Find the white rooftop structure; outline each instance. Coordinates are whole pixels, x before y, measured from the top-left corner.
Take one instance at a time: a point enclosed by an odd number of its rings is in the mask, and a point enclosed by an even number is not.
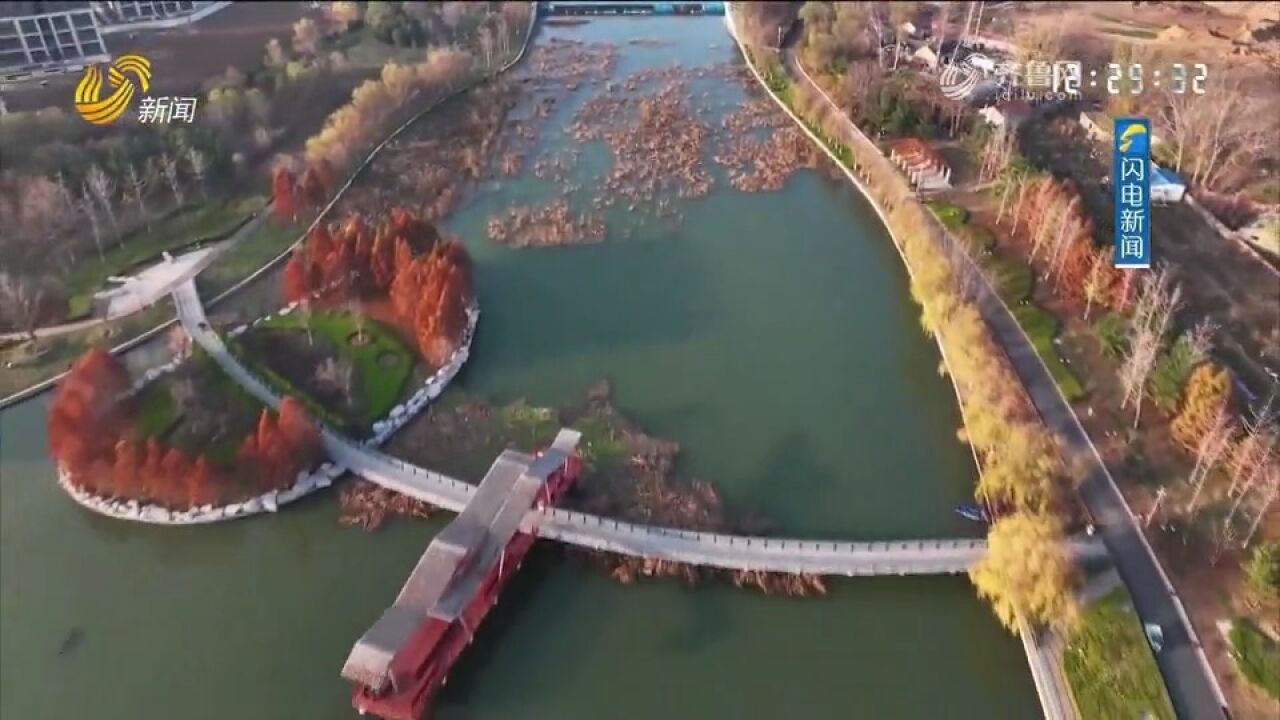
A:
[[[210,247],[189,252],[175,257],[170,256],[131,276],[119,277],[113,276],[109,281],[117,283],[117,287],[95,293],[93,299],[95,313],[109,320],[137,312],[164,298],[182,283],[197,274],[212,261],[218,248]]]
[[[0,2],[0,80],[15,81],[33,75],[78,70],[90,64],[109,60],[110,56],[101,36],[100,29],[88,2]]]
[[[456,620],[474,597],[515,533],[549,477],[563,465],[582,437],[577,431],[561,428],[551,446],[537,457],[506,449],[491,466],[465,507],[430,543],[392,605],[354,645],[342,669],[342,677],[372,688],[381,688],[395,681],[390,669],[393,659],[428,618],[443,621],[445,626]]]

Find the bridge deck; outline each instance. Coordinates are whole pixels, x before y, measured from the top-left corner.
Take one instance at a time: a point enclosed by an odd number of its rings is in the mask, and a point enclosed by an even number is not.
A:
[[[987,545],[983,539],[907,540],[876,542],[852,542],[741,536],[698,532],[629,523],[594,515],[557,509],[541,510],[529,510],[521,520],[520,529],[545,537],[580,546],[622,554],[731,569],[840,575],[954,574],[964,572],[981,559]],[[463,511],[477,491],[477,486],[405,462],[325,429],[321,435],[331,459],[376,484],[454,512]],[[200,299],[190,281],[173,292],[181,324],[224,370],[267,404],[275,406],[280,400],[226,351],[220,338],[206,326]],[[1099,541],[1072,542],[1072,550],[1080,559],[1105,556],[1106,550]]]

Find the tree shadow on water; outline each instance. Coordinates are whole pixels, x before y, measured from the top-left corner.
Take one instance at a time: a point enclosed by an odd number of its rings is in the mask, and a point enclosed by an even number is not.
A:
[[[635,242],[611,240],[589,247],[534,249],[505,252],[476,266],[477,291],[484,316],[477,338],[476,358],[489,369],[498,371],[604,351],[624,351],[633,348],[680,343],[713,323],[718,310],[706,289],[709,268],[694,253],[671,242]]]
[[[795,499],[798,495],[805,497],[804,506],[818,507],[826,503],[824,497],[833,487],[834,469],[823,466],[817,462],[813,440],[802,431],[792,430],[783,434],[776,440],[754,478],[749,482],[747,492],[741,501],[746,504],[745,509],[761,516],[775,533],[791,536],[804,533],[807,527],[794,525],[786,515],[793,514],[794,509],[802,505]]]

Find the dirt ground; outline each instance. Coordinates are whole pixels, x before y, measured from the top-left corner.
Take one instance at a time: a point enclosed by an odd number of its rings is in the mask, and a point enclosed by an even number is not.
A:
[[[144,55],[152,62],[153,76],[151,95],[191,95],[200,88],[201,83],[233,66],[246,71],[262,64],[265,43],[272,37],[278,37],[286,49],[292,34],[292,24],[305,15],[320,18],[319,11],[311,10],[302,2],[235,3],[189,27],[116,33],[103,36],[108,50],[113,56],[132,52]],[[29,110],[54,105],[70,109],[73,87],[79,79],[79,73],[51,77],[45,86],[33,81],[4,87],[5,101],[11,111]]]
[[[1122,395],[1115,373],[1116,361],[1104,355],[1088,324],[1078,317],[1078,310],[1066,307],[1045,282],[1036,281],[1031,299],[1063,322],[1057,350],[1085,383],[1089,396],[1075,405],[1075,410],[1136,516],[1144,519],[1151,510],[1159,487],[1168,490],[1163,509],[1182,507],[1189,497],[1189,488],[1183,481],[1192,468],[1187,456],[1168,442],[1170,418],[1149,403],[1143,408],[1141,430],[1132,434],[1133,410],[1122,410],[1115,399]],[[1240,583],[1239,557],[1226,552],[1215,565],[1206,561],[1214,549],[1203,540],[1184,541],[1187,535],[1169,523],[1164,511],[1155,514],[1145,532],[1184,601],[1197,632],[1238,718],[1268,718],[1272,703],[1235,672],[1226,641],[1216,627],[1218,620],[1237,614],[1230,591]],[[994,228],[995,209],[985,196],[967,192],[950,198],[971,211],[970,223]],[[1265,531],[1273,536],[1280,528],[1280,510],[1269,516]],[[1023,257],[996,232],[1001,252]],[[1213,497],[1202,500],[1207,507],[1219,502]]]
[[[983,21],[984,30],[990,25],[996,30],[992,33],[1007,36],[1016,28],[1064,28],[1064,46],[1082,52],[1080,59],[1103,56],[1114,42],[1133,42],[1153,45],[1188,61],[1225,61],[1238,66],[1254,66],[1258,71],[1275,59],[1274,47],[1255,42],[1247,47],[1234,41],[1242,38],[1245,31],[1280,17],[1280,6],[1272,2],[1207,3],[1201,2],[1072,2],[1030,3],[1008,3]]]
[[[1187,326],[1206,316],[1221,326],[1216,338],[1215,355],[1231,369],[1256,398],[1262,399],[1276,386],[1280,365],[1280,277],[1237,243],[1222,238],[1188,206],[1178,205],[1155,208],[1152,213],[1152,248],[1154,260],[1169,262],[1184,292],[1184,303],[1181,316]],[[1104,220],[1098,223],[1100,236],[1109,236],[1110,194],[1097,180],[1111,173],[1105,153],[1089,154],[1095,147],[1081,136],[1075,122],[1065,117],[1023,134],[1023,149],[1039,163],[1048,165],[1057,175],[1071,177],[1081,190],[1094,218]]]

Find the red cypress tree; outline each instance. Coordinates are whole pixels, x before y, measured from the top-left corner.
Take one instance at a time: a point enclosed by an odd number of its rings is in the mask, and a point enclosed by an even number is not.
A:
[[[213,470],[204,456],[199,456],[191,468],[191,479],[189,485],[189,493],[188,502],[191,507],[220,504],[219,489]]]
[[[121,497],[137,497],[141,496],[140,468],[142,460],[141,450],[136,442],[128,438],[118,441],[114,450],[114,459],[112,471],[114,489]]]
[[[299,194],[301,199],[310,206],[317,208],[323,206],[327,198],[327,190],[316,168],[313,166],[306,169],[299,184]]]
[[[147,440],[143,451],[139,474],[140,492],[139,499],[160,500],[167,495],[166,480],[163,474],[162,464],[164,459],[165,450],[153,436]]]
[[[291,397],[286,397],[281,403],[278,411],[277,422],[278,429],[285,442],[294,454],[304,456],[308,460],[319,444],[319,434],[317,428],[299,402]]]
[[[282,283],[285,302],[293,302],[305,298],[312,291],[305,250],[294,251],[284,268]]]
[[[396,247],[394,237],[383,227],[375,237],[370,260],[370,271],[373,283],[377,289],[383,292],[388,292],[395,277]]]
[[[278,218],[290,221],[296,219],[299,201],[294,175],[286,168],[282,166],[275,169],[272,182],[273,209]]]
[[[189,488],[191,463],[182,452],[175,448],[168,448],[163,454],[160,464],[161,479],[160,484],[161,490],[159,500],[164,506],[172,508],[187,507],[189,499]]]
[[[99,459],[110,463],[113,450],[128,409],[122,395],[129,387],[128,375],[117,359],[99,347],[89,351],[76,362],[59,386],[49,410],[48,423],[49,448],[52,456],[73,477],[87,472],[91,463]]]
[[[322,264],[327,256],[334,251],[336,243],[328,228],[323,225],[317,225],[310,233],[304,247],[308,258],[312,264]]]

